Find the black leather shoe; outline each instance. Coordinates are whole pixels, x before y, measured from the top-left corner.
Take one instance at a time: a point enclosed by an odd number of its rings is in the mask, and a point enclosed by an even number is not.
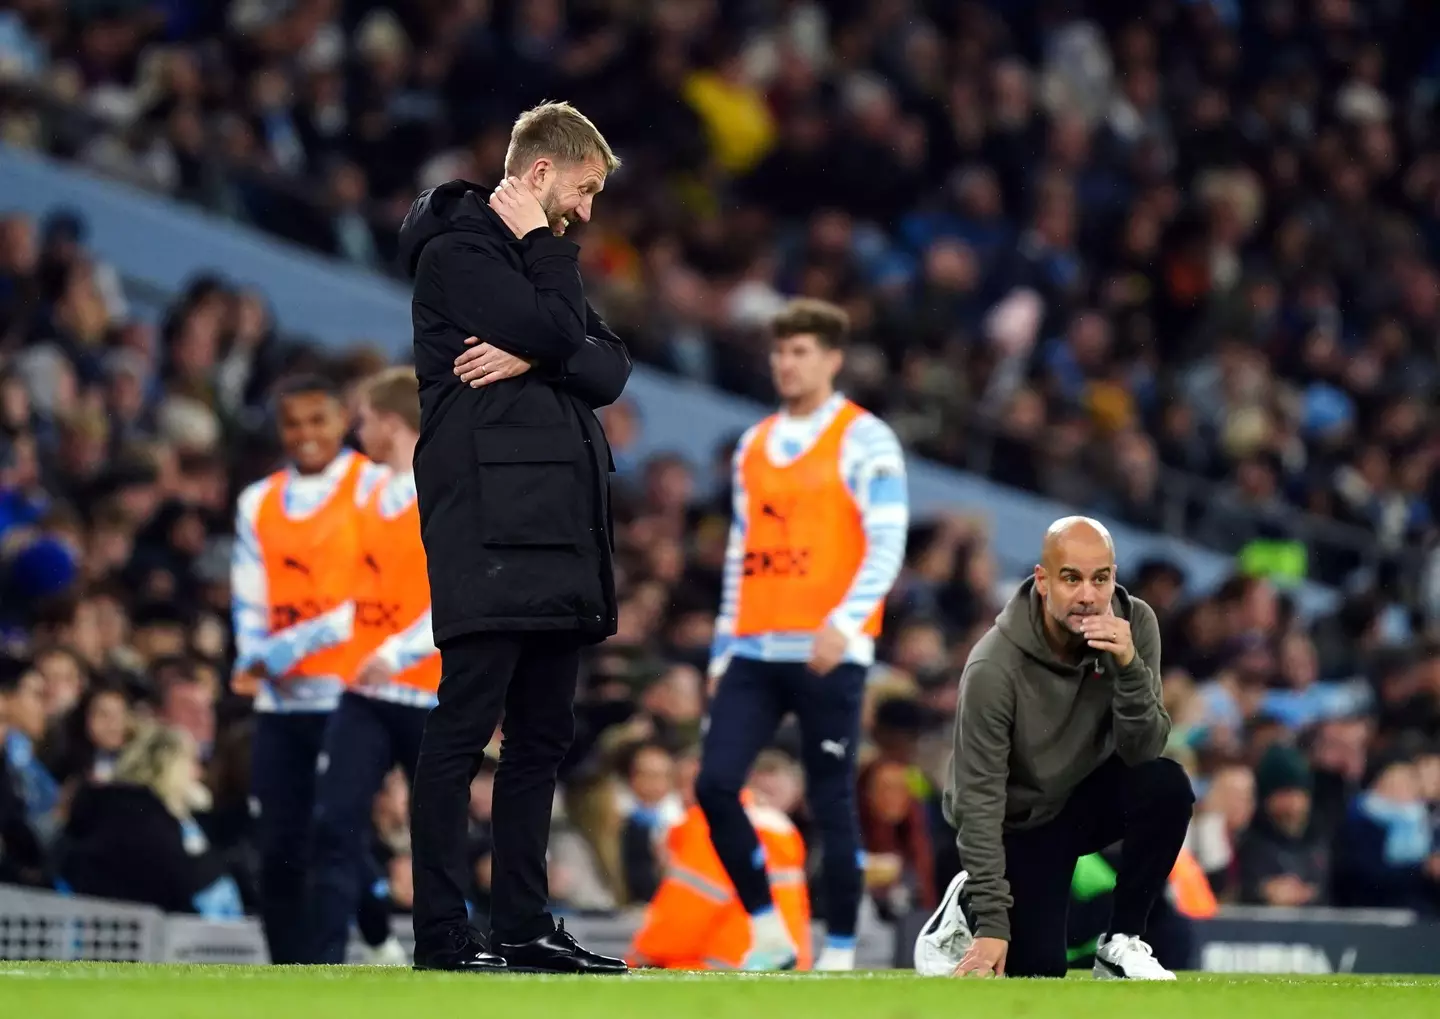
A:
[[[490,951],[482,938],[468,930],[461,929],[451,932],[446,943],[432,947],[416,945],[413,969],[420,970],[485,973],[504,972],[508,969],[505,959]]]
[[[508,965],[511,971],[537,973],[609,974],[623,974],[628,972],[628,965],[621,959],[607,957],[586,950],[566,931],[563,919],[558,922],[555,930],[535,939],[517,944],[498,943],[495,949]]]

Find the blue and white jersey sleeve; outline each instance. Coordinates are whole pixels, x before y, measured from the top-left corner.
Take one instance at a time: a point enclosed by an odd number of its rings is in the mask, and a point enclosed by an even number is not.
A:
[[[737,444],[732,460],[732,521],[729,531],[723,573],[722,601],[714,628],[709,671],[712,676],[721,674],[727,665],[733,646],[745,552],[748,505],[742,474],[742,467],[747,452],[760,426],[756,424],[746,431]]]
[[[236,534],[231,573],[232,599],[232,622],[237,645],[236,671],[243,671],[260,662],[271,676],[284,677],[302,660],[314,653],[349,641],[353,637],[355,605],[348,600],[327,612],[271,634],[268,580],[265,571],[263,550],[257,524],[260,507],[277,479],[273,476],[251,485],[242,493],[237,505]],[[349,467],[349,457],[357,454],[343,453],[319,476],[291,479],[284,494],[286,514],[298,518],[314,512],[330,498]],[[367,463],[370,492],[385,475],[381,466]],[[361,497],[357,484],[357,505]]]
[[[243,672],[258,662],[265,661],[268,649],[270,609],[268,594],[268,585],[257,527],[258,511],[274,479],[266,478],[247,487],[239,496],[235,525],[236,539],[233,547],[231,570],[232,627],[237,648],[236,671]]]
[[[860,511],[866,539],[866,553],[847,594],[828,621],[852,640],[860,631],[864,623],[884,601],[902,569],[909,524],[908,488],[903,450],[891,427],[869,413],[857,417],[846,432],[841,449],[841,473]]]
[[[326,612],[274,634],[269,639],[263,660],[270,676],[283,677],[290,673],[298,663],[315,653],[347,643],[352,639],[354,631],[355,602],[347,601]]]
[[[433,639],[431,610],[427,609],[422,615],[403,631],[393,634],[382,643],[376,654],[394,673],[402,672],[418,664],[439,651]]]

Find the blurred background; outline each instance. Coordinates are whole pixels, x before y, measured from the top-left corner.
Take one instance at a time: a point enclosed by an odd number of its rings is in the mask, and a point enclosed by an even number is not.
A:
[[[107,782],[141,718],[183,730],[211,801],[195,813],[206,847],[190,863],[233,878],[242,908],[255,902],[247,800],[249,705],[225,692],[232,651],[227,588],[234,495],[279,463],[268,394],[283,373],[315,369],[349,382],[409,353],[408,297],[392,268],[396,228],[417,192],[450,179],[496,180],[515,115],[544,98],[574,100],[625,159],[579,236],[588,295],[641,363],[626,399],[603,414],[616,457],[621,631],[589,658],[551,844],[551,894],[562,913],[629,926],[659,882],[664,833],[688,805],[727,525],[728,448],[770,399],[762,322],[792,294],[841,302],[857,326],[844,391],[893,425],[914,458],[915,523],[868,692],[860,806],[870,866],[866,935],[898,962],[958,863],[939,805],[961,663],[1033,560],[1048,520],[1081,511],[1114,525],[1123,582],[1160,614],[1173,745],[1200,797],[1188,846],[1221,910],[1186,919],[1192,964],[1213,969],[1440,969],[1440,402],[1440,8],[1426,0],[493,0],[9,0],[0,4],[0,639],[36,669],[0,685],[0,883],[63,895],[78,868],[110,868],[115,898],[236,924],[139,879],[115,819],[71,810],[85,788]],[[407,788],[398,774],[375,803],[374,856],[400,912],[409,907]],[[473,906],[482,917],[489,897],[489,769],[472,792]],[[775,767],[770,793],[807,833],[801,773]],[[0,892],[0,955],[24,953],[21,913]]]

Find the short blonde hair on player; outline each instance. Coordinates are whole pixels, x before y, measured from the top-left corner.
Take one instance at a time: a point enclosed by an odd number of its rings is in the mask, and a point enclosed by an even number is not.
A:
[[[413,431],[418,433],[420,429],[420,404],[418,394],[418,379],[413,368],[402,366],[388,368],[363,380],[359,388],[360,395],[375,412],[396,415]]]

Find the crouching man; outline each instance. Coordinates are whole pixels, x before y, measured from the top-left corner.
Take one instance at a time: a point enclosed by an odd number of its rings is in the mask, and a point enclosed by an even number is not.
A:
[[[1106,979],[1173,980],[1144,939],[1151,909],[1163,893],[1183,843],[1195,797],[1180,764],[1160,757],[1172,725],[1162,705],[1160,637],[1154,610],[1116,584],[1114,543],[1097,521],[1072,516],[1055,522],[1046,533],[1040,564],[970,654],[963,674],[946,815],[957,831],[962,867],[916,945],[917,970],[983,976],[1063,977],[1067,971],[1066,911],[1077,859],[1117,842],[1123,843],[1108,931],[1098,942],[1094,975]]]

